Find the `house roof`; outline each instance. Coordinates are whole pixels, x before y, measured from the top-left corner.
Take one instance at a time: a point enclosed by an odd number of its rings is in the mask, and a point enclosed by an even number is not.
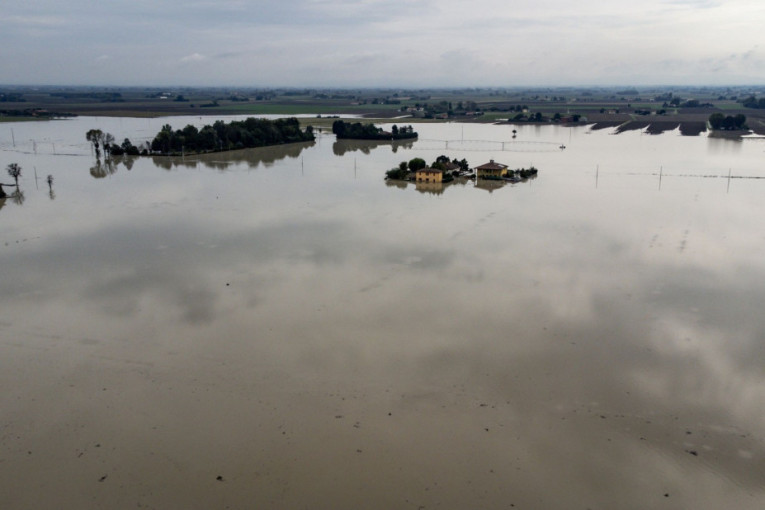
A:
[[[445,170],[450,171],[456,170],[460,168],[461,167],[457,164],[452,162],[447,162],[445,163],[444,164]]]
[[[496,163],[493,159],[489,161],[491,162],[475,167],[476,170],[499,170],[508,169],[507,165],[502,164],[500,163]]]
[[[426,168],[419,169],[415,172],[418,173],[426,173],[430,174],[435,173],[443,173],[439,170],[437,170],[430,167],[424,167]]]

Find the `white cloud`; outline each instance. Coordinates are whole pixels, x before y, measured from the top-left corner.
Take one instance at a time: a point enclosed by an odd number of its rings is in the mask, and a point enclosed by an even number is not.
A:
[[[181,58],[180,61],[184,63],[191,62],[197,62],[202,61],[207,59],[208,58],[203,55],[198,53],[195,53],[188,55]]]

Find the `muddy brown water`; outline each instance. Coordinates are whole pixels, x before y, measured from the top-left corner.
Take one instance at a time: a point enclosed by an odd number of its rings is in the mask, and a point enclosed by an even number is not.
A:
[[[308,144],[175,159],[147,158],[97,165],[83,134],[94,126],[135,142],[148,138],[165,122],[182,128],[190,119],[82,119],[7,125],[0,130],[1,164],[20,163],[24,201],[5,201],[0,215],[0,508],[359,508],[382,509],[632,508],[757,509],[765,507],[765,318],[765,266],[763,142],[690,137],[568,128],[444,124],[417,126],[421,139],[406,145],[338,143],[327,133]],[[432,161],[441,153],[479,165],[493,159],[515,168],[537,166],[538,178],[510,185],[464,181],[432,188],[382,181],[383,171],[416,156]],[[53,174],[52,194],[43,179]]]

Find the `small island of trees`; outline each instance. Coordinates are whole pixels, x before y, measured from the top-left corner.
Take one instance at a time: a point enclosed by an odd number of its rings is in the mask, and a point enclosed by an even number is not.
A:
[[[727,116],[721,113],[715,113],[710,116],[708,120],[710,127],[714,130],[725,130],[727,131],[747,129],[746,122],[746,116],[742,114],[738,114],[734,116]]]
[[[98,158],[102,147],[107,156],[135,155],[166,155],[203,153],[243,149],[310,141],[315,141],[315,136],[311,125],[302,131],[299,122],[295,117],[283,119],[269,120],[261,118],[249,118],[243,121],[234,121],[227,123],[219,120],[200,129],[188,124],[184,129],[173,130],[170,125],[165,124],[145,149],[141,150],[126,138],[120,145],[116,144],[112,135],[95,129],[87,132],[86,137],[93,145]]]
[[[185,152],[198,153],[241,149],[310,141],[316,140],[312,127],[308,126],[305,131],[301,130],[299,121],[294,118],[270,120],[259,118],[249,118],[243,121],[233,121],[229,123],[217,121],[211,125],[205,125],[201,130],[189,124],[181,130],[173,131],[170,125],[165,125],[151,142],[151,152],[165,155]]]
[[[340,139],[382,140],[398,140],[413,139],[418,137],[418,133],[413,131],[412,125],[399,127],[397,125],[393,125],[390,132],[386,131],[371,124],[349,123],[337,119],[332,126],[332,132]]]
[[[460,161],[455,158],[451,161],[446,155],[441,155],[430,165],[429,169],[442,173],[442,180],[439,182],[450,182],[455,177],[464,176],[470,173],[468,162],[464,158]],[[417,171],[428,167],[426,162],[423,158],[415,157],[408,162],[403,161],[396,167],[386,172],[386,179],[401,180],[412,180]]]

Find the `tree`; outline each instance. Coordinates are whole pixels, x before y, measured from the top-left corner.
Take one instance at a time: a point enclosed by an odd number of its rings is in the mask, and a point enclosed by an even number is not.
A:
[[[14,179],[16,188],[18,189],[18,180],[22,172],[22,168],[16,163],[12,163],[7,166],[7,171],[10,176]]]
[[[122,150],[129,156],[135,156],[139,155],[139,149],[133,145],[131,141],[126,137],[121,145]]]
[[[343,137],[345,133],[346,129],[346,123],[341,120],[338,120],[333,122],[332,129],[333,134],[339,135],[337,136],[339,137]]]
[[[100,150],[101,144],[103,140],[104,134],[100,129],[90,129],[86,134],[86,139],[93,144],[94,150],[98,159],[100,156]]]
[[[414,172],[418,170],[426,167],[426,163],[424,159],[420,158],[412,158],[408,163],[408,167],[410,171]]]
[[[721,113],[713,113],[708,119],[710,126],[713,130],[717,130],[722,129],[723,123],[725,119],[725,115]]]
[[[111,147],[115,140],[113,135],[109,133],[104,133],[102,140],[105,155],[110,156],[111,154]]]
[[[386,178],[390,179],[399,180],[404,180],[408,177],[408,172],[405,167],[403,168],[399,167],[390,169],[386,173]]]

